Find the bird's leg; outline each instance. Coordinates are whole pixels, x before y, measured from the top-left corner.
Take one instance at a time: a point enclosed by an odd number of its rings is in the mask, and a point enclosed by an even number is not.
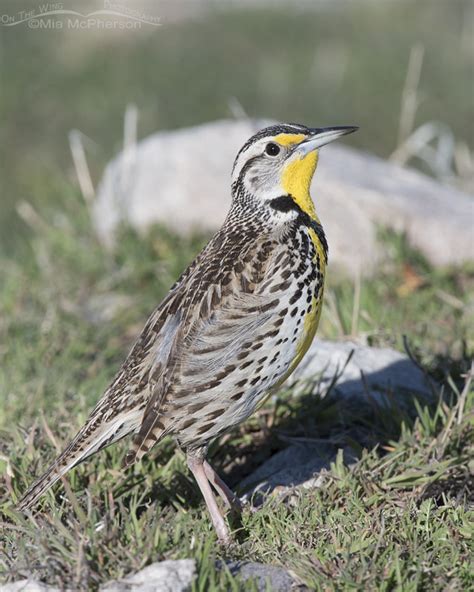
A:
[[[188,455],[187,458],[187,463],[189,468],[194,476],[199,487],[203,495],[219,540],[221,542],[228,545],[231,541],[230,534],[223,517],[219,509],[207,477],[204,466],[204,459]]]
[[[228,508],[241,512],[242,510],[242,504],[239,498],[235,494],[227,485],[208,462],[204,459],[203,464],[205,473],[208,480],[214,487]]]

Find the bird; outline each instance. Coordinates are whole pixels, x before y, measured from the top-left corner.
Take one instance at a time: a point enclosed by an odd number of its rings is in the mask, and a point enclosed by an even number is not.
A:
[[[321,313],[328,254],[328,242],[310,194],[310,185],[318,162],[320,147],[357,130],[356,126],[312,128],[299,124],[276,124],[257,131],[242,147],[236,156],[231,175],[231,206],[222,226],[174,284],[148,320],[119,370],[77,434],[43,474],[31,486],[16,506],[22,512],[29,510],[48,489],[70,470],[92,455],[128,435],[132,435],[130,447],[124,458],[123,467],[130,467],[168,434],[186,454],[187,464],[204,498],[219,542],[229,545],[232,537],[215,495],[219,495],[227,508],[240,508],[240,500],[213,469],[206,456],[210,443],[248,418],[293,372],[307,351],[315,335]]]

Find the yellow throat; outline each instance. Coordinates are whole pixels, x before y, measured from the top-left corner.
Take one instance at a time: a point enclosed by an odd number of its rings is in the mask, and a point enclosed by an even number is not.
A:
[[[303,212],[309,215],[312,220],[317,220],[317,217],[314,205],[310,195],[310,184],[318,162],[318,155],[317,151],[313,151],[302,158],[297,158],[291,161],[286,167],[283,172],[282,179],[282,185],[287,194],[291,196]]]

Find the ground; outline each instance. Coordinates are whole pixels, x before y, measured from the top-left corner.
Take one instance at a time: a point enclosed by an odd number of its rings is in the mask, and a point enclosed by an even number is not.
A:
[[[152,309],[181,270],[205,242],[206,237],[178,238],[158,227],[144,240],[124,228],[117,253],[106,253],[94,238],[85,206],[78,192],[70,188],[66,208],[47,220],[37,211],[31,218],[33,240],[30,255],[0,263],[5,272],[0,304],[2,356],[1,466],[3,475],[0,492],[2,543],[5,553],[0,555],[0,566],[10,580],[31,572],[48,582],[88,589],[164,558],[196,558],[199,566],[195,590],[240,589],[238,579],[216,568],[216,560],[249,560],[282,565],[312,589],[469,589],[473,532],[473,391],[465,387],[472,347],[472,270],[433,270],[398,237],[381,233],[381,246],[392,254],[391,262],[373,278],[363,281],[355,303],[353,282],[330,276],[320,335],[333,339],[353,335],[372,344],[403,348],[402,335],[406,333],[411,352],[438,384],[432,406],[404,408],[407,392],[389,409],[356,410],[344,408],[334,398],[308,394],[293,398],[291,388],[270,401],[255,417],[211,447],[211,458],[233,486],[269,456],[288,444],[288,436],[335,440],[353,449],[360,460],[350,469],[339,458],[327,473],[322,488],[271,496],[257,513],[245,512],[240,523],[232,518],[238,543],[226,552],[217,545],[199,491],[187,470],[182,453],[168,440],[152,451],[144,461],[126,472],[119,468],[127,443],[115,445],[80,466],[68,476],[66,491],[59,485],[43,499],[34,517],[26,518],[14,512],[13,503],[84,421]]]

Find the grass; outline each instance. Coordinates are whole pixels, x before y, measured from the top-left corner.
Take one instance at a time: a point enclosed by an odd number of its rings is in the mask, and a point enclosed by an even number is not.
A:
[[[84,420],[133,341],[149,313],[208,237],[178,238],[158,226],[143,240],[124,227],[116,253],[105,253],[94,237],[85,207],[77,191],[64,182],[64,208],[30,211],[31,251],[13,260],[1,260],[4,278],[0,294],[1,391],[3,399],[0,420],[0,464],[3,477],[0,487],[1,573],[12,581],[30,573],[50,583],[75,589],[93,589],[109,579],[120,577],[153,561],[169,558],[195,558],[199,569],[193,590],[250,589],[216,562],[228,560],[249,560],[282,565],[312,590],[426,590],[467,589],[471,586],[474,508],[472,475],[474,393],[466,384],[472,349],[472,270],[434,270],[399,237],[380,232],[381,247],[391,252],[390,264],[360,286],[360,298],[354,303],[354,285],[346,279],[331,277],[320,335],[342,339],[354,333],[371,344],[402,346],[402,332],[408,332],[413,350],[439,385],[436,400],[427,407],[400,393],[389,408],[346,408],[331,392],[325,397],[283,391],[250,420],[210,450],[216,465],[234,486],[264,460],[288,444],[288,438],[320,438],[352,450],[359,460],[351,469],[344,465],[341,453],[326,474],[321,489],[292,491],[270,497],[256,513],[245,512],[241,522],[232,522],[240,542],[226,552],[218,547],[199,493],[186,468],[183,456],[168,439],[140,464],[125,472],[119,468],[126,446],[120,443],[95,456],[68,475],[65,491],[61,485],[47,495],[32,518],[16,514],[12,504]]]

